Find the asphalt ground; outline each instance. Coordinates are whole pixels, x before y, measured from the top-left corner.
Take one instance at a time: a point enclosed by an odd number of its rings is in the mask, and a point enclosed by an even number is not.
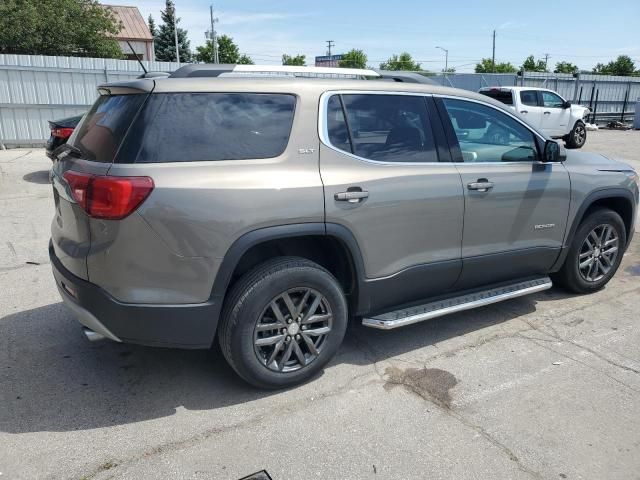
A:
[[[89,343],[57,294],[50,270],[47,248],[53,205],[47,174],[50,163],[41,149],[0,151],[0,465],[1,478],[150,479],[162,478],[237,479],[265,468],[274,480],[318,478],[449,479],[639,479],[640,471],[640,235],[636,235],[617,275],[603,291],[587,296],[570,295],[557,289],[387,332],[351,325],[339,354],[316,380],[288,391],[268,392],[253,390],[236,377],[218,352],[158,349],[107,342]],[[591,131],[585,149],[628,159],[640,170],[640,132]]]

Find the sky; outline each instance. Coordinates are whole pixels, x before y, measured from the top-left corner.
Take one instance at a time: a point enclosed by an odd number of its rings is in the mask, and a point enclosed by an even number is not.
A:
[[[179,26],[188,30],[192,50],[205,43],[204,32],[209,29],[209,6],[213,2],[217,33],[230,35],[238,45],[242,53],[246,53],[258,64],[280,64],[282,54],[305,54],[308,65],[313,65],[314,56],[326,54],[326,40],[334,40],[333,53],[343,53],[353,48],[361,49],[368,55],[368,64],[376,68],[391,55],[406,51],[427,70],[438,71],[444,68],[445,53],[436,46],[449,50],[449,66],[455,67],[457,72],[472,72],[476,63],[482,58],[490,58],[492,51],[492,31],[496,30],[496,62],[508,61],[519,67],[526,57],[532,54],[538,59],[549,53],[549,67],[560,61],[569,61],[584,69],[591,69],[597,62],[606,63],[621,54],[629,55],[640,69],[640,0],[593,1],[541,0],[530,2],[519,0],[477,1],[463,0],[453,1],[397,0],[384,2],[360,0],[323,0],[319,2],[284,0],[265,1],[255,0],[175,0]],[[159,24],[160,12],[165,6],[165,0],[104,0],[107,4],[136,5],[146,19],[150,13]]]

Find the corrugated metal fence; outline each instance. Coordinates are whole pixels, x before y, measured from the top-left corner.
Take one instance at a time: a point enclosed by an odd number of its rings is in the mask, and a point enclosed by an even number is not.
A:
[[[138,62],[131,60],[18,55],[0,55],[0,147],[27,146],[42,145],[49,135],[48,121],[80,114],[86,111],[97,97],[96,86],[105,82],[136,78],[142,71]],[[523,75],[513,74],[460,74],[438,75],[431,78],[444,85],[474,91],[487,86],[506,86],[519,85],[551,88],[573,102],[590,106],[592,110],[597,110],[597,121],[601,123],[614,119],[621,120],[623,111],[626,121],[633,115],[636,99],[640,98],[640,78],[582,74],[575,77],[569,74],[527,73]],[[166,62],[143,62],[148,70],[170,72],[178,68],[179,64]]]
[[[575,76],[568,74],[563,74],[524,72],[524,74],[460,74],[438,75],[431,77],[442,85],[476,91],[483,87],[496,86],[525,86],[547,88],[557,92],[566,99],[578,104],[588,106],[597,114],[597,123],[604,123],[614,120],[623,120],[630,121],[634,114],[636,100],[640,100],[640,77],[630,77],[588,74],[579,74]]]
[[[41,145],[49,136],[48,120],[53,120],[84,113],[97,97],[96,86],[102,83],[135,78],[143,72],[136,60],[124,60],[72,57],[35,56],[25,55],[0,55],[0,145],[8,147]],[[143,62],[148,70],[171,72],[178,67],[178,63],[162,62]]]

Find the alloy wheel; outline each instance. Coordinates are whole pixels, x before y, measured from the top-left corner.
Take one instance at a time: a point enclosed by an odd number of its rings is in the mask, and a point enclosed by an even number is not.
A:
[[[308,365],[316,359],[321,352],[332,328],[333,316],[329,302],[320,292],[311,288],[301,287],[288,290],[272,299],[262,313],[254,330],[254,350],[260,362],[270,370],[278,372],[290,372],[298,370]]]
[[[576,145],[583,145],[586,139],[586,127],[580,124],[575,127],[574,134],[574,141]]]
[[[613,269],[616,262],[619,250],[619,237],[614,227],[609,224],[603,224],[594,228],[586,237],[581,247],[578,259],[578,269],[583,279],[589,282],[596,282],[600,280],[608,274]]]

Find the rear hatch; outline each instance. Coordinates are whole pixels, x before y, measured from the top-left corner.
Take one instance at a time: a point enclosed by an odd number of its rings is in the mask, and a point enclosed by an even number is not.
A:
[[[100,95],[85,117],[77,127],[65,146],[56,151],[58,161],[54,163],[51,174],[55,206],[55,212],[51,229],[53,247],[56,255],[64,267],[80,278],[87,279],[87,257],[91,244],[89,217],[86,211],[87,205],[83,201],[87,185],[81,186],[83,179],[106,175],[134,119],[155,84],[150,80],[140,80],[133,82],[123,82],[98,88]]]

